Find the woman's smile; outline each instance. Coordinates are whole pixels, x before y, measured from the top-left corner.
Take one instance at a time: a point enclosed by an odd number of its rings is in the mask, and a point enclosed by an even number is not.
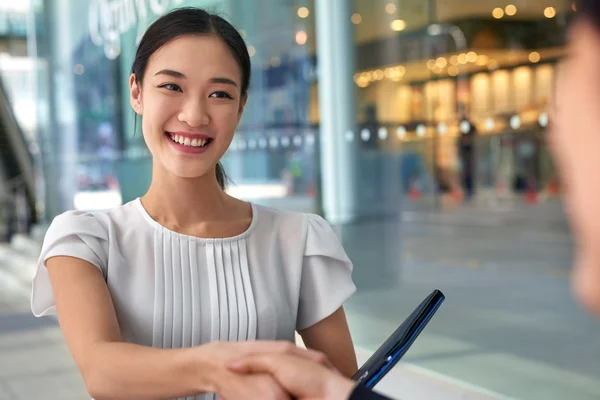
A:
[[[166,132],[166,135],[170,144],[175,150],[187,153],[199,154],[205,152],[213,141],[213,138],[206,135],[186,132]]]

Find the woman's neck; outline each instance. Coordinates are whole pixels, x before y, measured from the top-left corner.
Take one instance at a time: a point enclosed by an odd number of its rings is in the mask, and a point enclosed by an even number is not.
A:
[[[149,214],[162,225],[175,228],[182,228],[193,227],[206,222],[226,220],[231,217],[232,198],[221,189],[216,179],[214,171],[197,178],[183,178],[175,176],[160,168],[154,168],[152,181],[149,190],[141,199],[144,207]]]

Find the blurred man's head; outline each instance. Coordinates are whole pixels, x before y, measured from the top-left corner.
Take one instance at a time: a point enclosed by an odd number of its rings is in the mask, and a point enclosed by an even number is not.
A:
[[[596,0],[582,0],[576,2],[577,12],[569,31],[567,55],[559,67],[552,111],[553,115],[550,137],[551,148],[556,160],[565,189],[565,203],[577,244],[576,262],[573,271],[573,288],[579,300],[590,310],[600,316],[600,2]]]
[[[600,27],[600,2],[597,0],[577,0],[574,2],[577,13],[577,16],[589,19],[597,26]]]

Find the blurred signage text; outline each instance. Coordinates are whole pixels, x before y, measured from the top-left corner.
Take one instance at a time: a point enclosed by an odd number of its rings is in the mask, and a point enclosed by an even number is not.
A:
[[[182,4],[184,0],[90,0],[88,15],[88,19],[89,31],[92,42],[98,46],[104,47],[106,57],[110,59],[116,59],[121,52],[121,36],[133,29],[137,29],[136,44],[140,41],[146,29],[149,17],[159,16],[165,13],[172,6],[176,6]]]

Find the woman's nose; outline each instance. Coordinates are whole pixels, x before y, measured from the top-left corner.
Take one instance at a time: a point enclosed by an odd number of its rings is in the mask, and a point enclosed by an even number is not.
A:
[[[182,122],[184,122],[193,128],[204,126],[208,124],[210,120],[209,116],[207,112],[206,106],[203,101],[197,100],[191,101],[190,99],[184,106],[182,110],[179,115],[178,119]]]

